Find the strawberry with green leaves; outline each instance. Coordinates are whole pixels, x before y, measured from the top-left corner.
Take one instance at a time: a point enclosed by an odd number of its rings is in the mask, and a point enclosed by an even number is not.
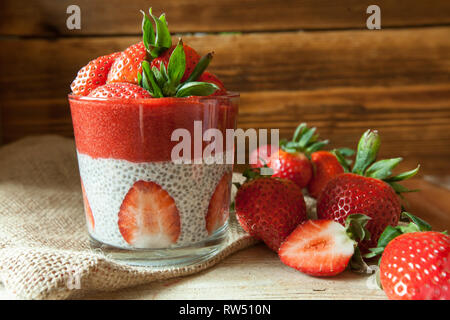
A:
[[[150,19],[143,11],[144,16],[142,25],[143,35],[143,41],[128,48],[115,60],[108,75],[107,83],[126,82],[137,84],[147,90],[154,98],[169,97],[206,96],[214,94],[219,88],[214,82],[198,81],[209,64],[213,55],[210,53],[201,58],[195,50],[183,43],[181,38],[176,46],[172,46],[171,36],[167,26],[167,22],[164,13],[159,17],[153,16],[151,8],[149,13],[155,25],[155,29]]]
[[[237,218],[243,229],[256,238],[261,240],[272,250],[277,251],[283,240],[302,222],[306,220],[306,207],[302,192],[300,188],[290,180],[260,176],[253,171],[247,171],[246,175],[248,179],[239,189],[236,195],[235,202],[235,209]]]
[[[398,158],[375,161],[380,145],[380,139],[377,131],[368,130],[363,134],[358,145],[355,163],[351,172],[341,174],[330,180],[320,195],[317,204],[317,214],[320,219],[332,219],[344,225],[346,217],[354,213],[364,214],[372,218],[366,226],[372,236],[370,240],[363,241],[360,245],[362,251],[375,246],[383,230],[389,225],[393,226],[397,225],[401,212],[401,205],[397,193],[412,191],[402,186],[398,182],[412,177],[417,173],[419,168],[394,176],[392,176],[392,169],[400,163],[403,158]],[[340,163],[349,171],[346,162]]]
[[[328,143],[328,140],[322,141],[318,140],[318,136],[316,133],[316,128],[308,128],[306,124],[302,123],[297,128],[294,133],[293,137],[291,141],[280,141],[280,149],[276,152],[271,154],[267,162],[267,166],[273,170],[273,177],[285,178],[290,180],[297,184],[301,188],[306,187],[310,181],[313,175],[313,170],[310,159],[311,153],[321,149]]]
[[[445,233],[431,231],[431,225],[407,212],[403,212],[402,218],[412,220],[408,225],[404,224],[396,226],[388,226],[380,237],[376,248],[371,248],[369,253],[364,256],[368,258],[372,258],[382,253],[378,274],[380,283],[389,299],[398,300],[450,300],[450,237]]]

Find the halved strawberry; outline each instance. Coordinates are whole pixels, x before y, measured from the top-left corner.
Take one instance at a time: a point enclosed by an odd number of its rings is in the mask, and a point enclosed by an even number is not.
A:
[[[332,276],[341,273],[347,266],[355,251],[355,241],[349,238],[346,232],[346,228],[340,224],[331,220],[309,220],[298,226],[287,238],[280,248],[279,253],[279,257],[283,263],[304,273],[315,276]]]
[[[202,82],[207,82],[216,84],[219,88],[220,89],[216,91],[211,95],[215,96],[226,95],[227,93],[227,91],[222,81],[215,75],[206,71],[202,73],[202,74],[197,80],[197,81]]]
[[[86,221],[88,225],[89,230],[94,230],[95,226],[95,222],[93,214],[90,206],[88,201],[84,186],[82,181],[81,180],[81,185],[83,197],[84,209],[86,217]]]
[[[150,93],[142,87],[129,83],[110,83],[99,87],[92,91],[89,95],[89,97],[106,98],[136,98],[134,99],[143,98],[150,98],[152,97]]]
[[[174,200],[161,186],[153,182],[140,180],[134,183],[126,195],[122,203],[118,216],[118,223],[120,232],[127,243],[137,248],[164,248],[176,243],[180,234],[180,216]]]
[[[206,223],[206,228],[209,235],[219,228],[224,225],[228,218],[229,213],[230,197],[230,189],[231,173],[225,173],[222,177],[217,186],[212,196],[209,204],[207,213],[205,217]]]
[[[112,65],[107,77],[107,83],[122,82],[127,82],[135,84],[139,83],[138,82],[138,73],[142,71],[142,62],[147,58],[147,51],[142,41],[129,47],[124,51],[117,57]]]
[[[72,93],[76,95],[86,96],[94,89],[106,83],[107,77],[113,63],[117,57],[122,53],[117,52],[112,54],[103,56],[91,61],[85,66],[79,70],[77,76],[72,83],[71,86]]]

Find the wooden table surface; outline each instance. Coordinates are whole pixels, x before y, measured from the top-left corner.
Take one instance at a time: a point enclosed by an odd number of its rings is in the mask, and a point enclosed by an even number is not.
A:
[[[330,278],[318,278],[310,277],[282,264],[276,254],[262,244],[254,246],[233,254],[217,265],[209,269],[194,275],[155,282],[137,287],[129,288],[113,292],[100,292],[87,295],[84,299],[243,299],[387,299],[383,291],[374,288],[368,284],[368,276],[360,275],[347,271],[338,276]],[[429,182],[437,179],[414,179],[404,183],[410,188],[420,188],[421,192],[406,195],[409,205],[409,211],[421,217],[430,223],[437,231],[450,230],[450,189]],[[0,299],[14,298],[4,288],[0,286]],[[438,179],[443,182],[447,184],[448,179]]]

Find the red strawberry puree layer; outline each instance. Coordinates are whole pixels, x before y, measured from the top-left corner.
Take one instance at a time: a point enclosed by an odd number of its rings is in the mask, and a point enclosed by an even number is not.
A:
[[[86,154],[93,158],[109,158],[127,160],[133,162],[171,161],[172,148],[180,142],[171,140],[173,131],[180,128],[187,129],[191,135],[191,150],[194,150],[194,121],[203,121],[203,131],[212,128],[220,129],[225,138],[225,129],[234,129],[237,115],[237,103],[232,102],[227,98],[205,98],[195,97],[187,98],[131,99],[111,99],[105,100],[77,97],[70,97],[70,102],[76,145],[79,153]]]

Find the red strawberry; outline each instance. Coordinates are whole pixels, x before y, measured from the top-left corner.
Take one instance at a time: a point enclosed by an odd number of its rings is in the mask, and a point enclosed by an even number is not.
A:
[[[344,173],[344,169],[337,159],[335,155],[327,151],[318,151],[311,154],[311,160],[313,168],[313,175],[308,185],[308,192],[312,197],[317,198],[326,185],[331,179],[340,174]]]
[[[368,215],[371,219],[366,227],[372,235],[370,241],[364,241],[359,245],[364,253],[369,248],[375,247],[380,235],[388,225],[394,226],[398,223],[401,212],[401,205],[395,191],[401,192],[407,189],[394,182],[406,179],[417,173],[418,168],[391,178],[391,170],[403,159],[397,158],[374,162],[380,145],[378,132],[369,130],[363,134],[359,143],[356,160],[352,172],[339,175],[329,181],[319,197],[317,204],[317,214],[319,219],[332,219],[343,224],[348,215],[358,213]]]
[[[80,69],[75,79],[71,85],[72,93],[76,95],[86,96],[94,89],[106,83],[107,77],[110,70],[111,66],[115,60],[120,54],[119,52],[108,55],[102,56],[94,60],[90,61],[87,65]]]
[[[211,95],[215,96],[226,95],[227,93],[227,91],[224,85],[220,79],[218,77],[211,73],[205,71],[202,74],[196,81],[203,82],[207,82],[216,84],[220,89],[215,92]]]
[[[439,299],[446,300],[450,300],[450,236],[436,232],[429,231],[427,232],[416,232],[403,234],[390,241],[384,250],[381,260],[380,267],[380,280],[384,290],[389,299],[404,300],[419,300],[430,299],[434,300]]]
[[[118,216],[118,224],[120,232],[127,243],[137,248],[164,248],[176,243],[180,234],[180,216],[174,200],[162,187],[153,182],[139,180],[130,188],[123,201]]]
[[[273,170],[273,176],[288,179],[296,183],[301,189],[307,186],[312,176],[312,166],[308,158],[312,152],[314,152],[318,150],[328,143],[328,141],[319,141],[317,135],[315,134],[316,128],[308,128],[304,122],[297,127],[293,136],[292,141],[280,141],[280,149],[278,152],[271,154],[267,162],[267,166]]]
[[[229,213],[230,197],[230,189],[231,173],[225,173],[219,182],[212,196],[209,204],[207,213],[205,217],[206,223],[206,228],[209,235],[219,228],[224,225],[228,218]]]
[[[112,65],[107,78],[107,83],[122,82],[127,82],[135,84],[139,83],[138,82],[137,74],[142,71],[142,62],[147,56],[147,51],[142,41],[129,47],[124,51],[117,57]]]
[[[141,98],[150,98],[152,97],[148,91],[143,88],[133,84],[129,83],[110,83],[99,87],[92,91],[89,95],[89,97],[106,98],[127,98],[125,99],[134,98],[136,99]]]
[[[272,146],[270,145],[263,145],[256,149],[252,151],[252,152],[249,157],[250,166],[253,168],[257,168],[262,167],[267,164],[270,158],[272,151],[271,153]]]
[[[338,223],[331,220],[309,220],[298,226],[287,238],[281,246],[278,254],[283,263],[304,273],[315,276],[331,276],[336,275],[344,271],[354,253],[355,242],[347,235],[345,227]]]
[[[276,177],[288,179],[294,182],[301,188],[306,187],[310,180],[312,176],[312,166],[309,160],[303,153],[297,152],[289,153],[280,149],[279,151],[271,155],[267,164],[273,171],[273,177]]]
[[[243,228],[251,235],[265,242],[272,250],[277,251],[281,243],[295,228],[300,223],[306,219],[306,205],[300,188],[289,180],[273,178],[257,178],[243,184],[238,191],[235,200],[235,207],[238,220]]]
[[[184,82],[190,75],[199,61],[201,56],[192,48],[185,44],[183,44],[183,48],[185,55],[186,62],[186,66],[183,77],[181,78],[181,82]],[[174,44],[171,48],[165,51],[158,57],[152,60],[151,67],[155,67],[159,70],[162,62],[167,69],[170,57],[173,51],[177,47]]]
[[[94,230],[95,226],[95,222],[93,214],[87,198],[83,183],[81,180],[81,185],[83,197],[84,211],[85,211],[86,219],[88,226],[88,227],[90,230]]]

